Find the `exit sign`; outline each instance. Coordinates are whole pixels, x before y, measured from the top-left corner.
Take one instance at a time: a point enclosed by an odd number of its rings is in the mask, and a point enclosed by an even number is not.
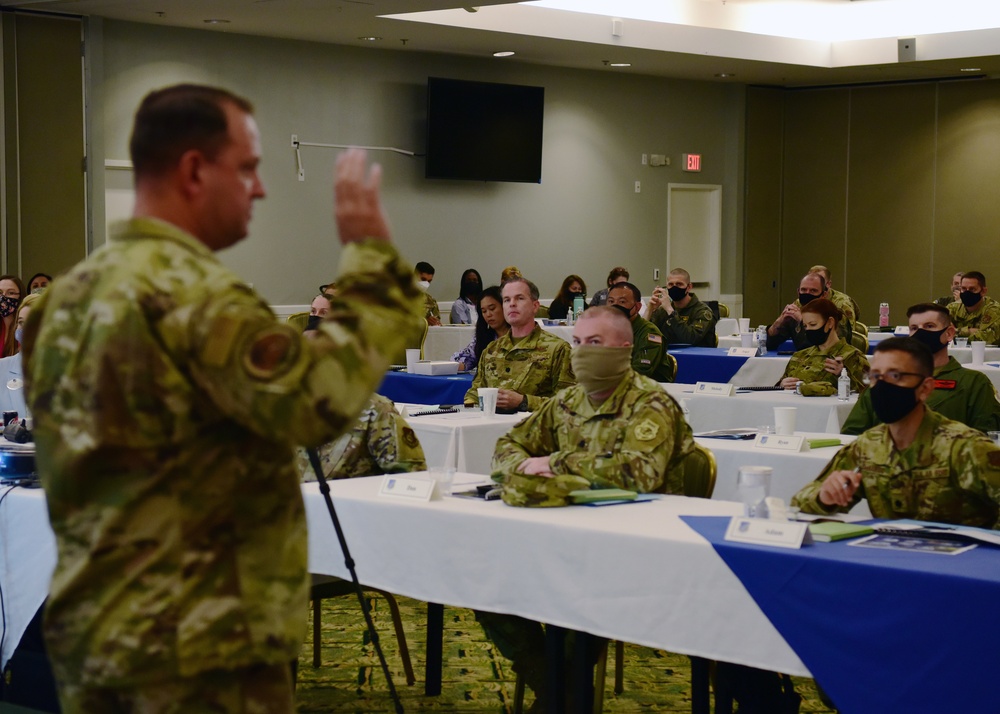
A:
[[[682,154],[683,169],[684,171],[693,172],[700,172],[701,170],[702,155],[698,154]]]

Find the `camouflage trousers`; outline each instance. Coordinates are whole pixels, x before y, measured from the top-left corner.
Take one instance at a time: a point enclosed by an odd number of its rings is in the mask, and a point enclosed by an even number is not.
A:
[[[62,714],[293,714],[295,710],[292,672],[289,664],[260,665],[237,670],[211,670],[194,676],[141,685],[131,688],[105,688],[61,684],[59,694]]]

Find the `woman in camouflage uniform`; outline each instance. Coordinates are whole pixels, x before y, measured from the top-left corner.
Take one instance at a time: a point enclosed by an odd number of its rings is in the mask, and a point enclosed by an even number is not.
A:
[[[869,367],[865,355],[838,335],[838,327],[843,314],[829,299],[819,298],[810,301],[801,308],[802,328],[811,346],[796,352],[790,359],[779,385],[786,389],[793,389],[802,381],[801,393],[807,396],[825,396],[837,393],[837,382],[842,369],[846,368],[851,381],[851,389],[861,392],[866,388],[865,377]]]

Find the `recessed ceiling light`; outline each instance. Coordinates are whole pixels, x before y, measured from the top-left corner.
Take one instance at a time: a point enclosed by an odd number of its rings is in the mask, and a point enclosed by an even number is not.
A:
[[[383,37],[375,36],[362,36],[357,38],[360,40],[372,42],[381,40]]]
[[[718,73],[714,75],[717,78],[732,78],[736,76],[736,74],[734,73]]]
[[[968,68],[961,68],[960,71],[965,72],[977,72],[981,71],[981,68],[977,67],[972,67]]]
[[[611,62],[608,66],[615,67],[632,67],[631,63],[619,63]]]
[[[203,22],[207,24],[228,24],[231,22],[226,19],[219,19],[216,18],[212,19],[205,19]]]
[[[493,53],[493,57],[507,57],[516,55],[514,51],[498,51]]]

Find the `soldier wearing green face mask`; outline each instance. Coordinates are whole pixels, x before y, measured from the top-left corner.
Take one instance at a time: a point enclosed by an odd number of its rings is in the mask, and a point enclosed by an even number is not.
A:
[[[656,382],[632,370],[632,325],[618,308],[602,306],[587,309],[574,327],[571,359],[578,384],[561,391],[497,442],[493,460],[494,479],[503,484],[503,500],[511,506],[563,506],[569,490],[594,487],[617,487],[642,492],[683,493],[683,479],[677,464],[695,448],[691,431],[675,401]],[[477,612],[477,618],[502,653],[513,661],[515,671],[524,674],[526,683],[539,695],[544,681],[544,637],[541,624],[514,616]]]
[[[1000,448],[981,432],[941,416],[925,405],[934,388],[933,360],[928,348],[913,338],[891,338],[879,343],[872,357],[869,395],[881,424],[863,433],[856,441],[840,450],[816,480],[799,491],[791,502],[805,512],[823,514],[848,511],[864,497],[875,518],[911,518],[996,529],[1000,512]]]

